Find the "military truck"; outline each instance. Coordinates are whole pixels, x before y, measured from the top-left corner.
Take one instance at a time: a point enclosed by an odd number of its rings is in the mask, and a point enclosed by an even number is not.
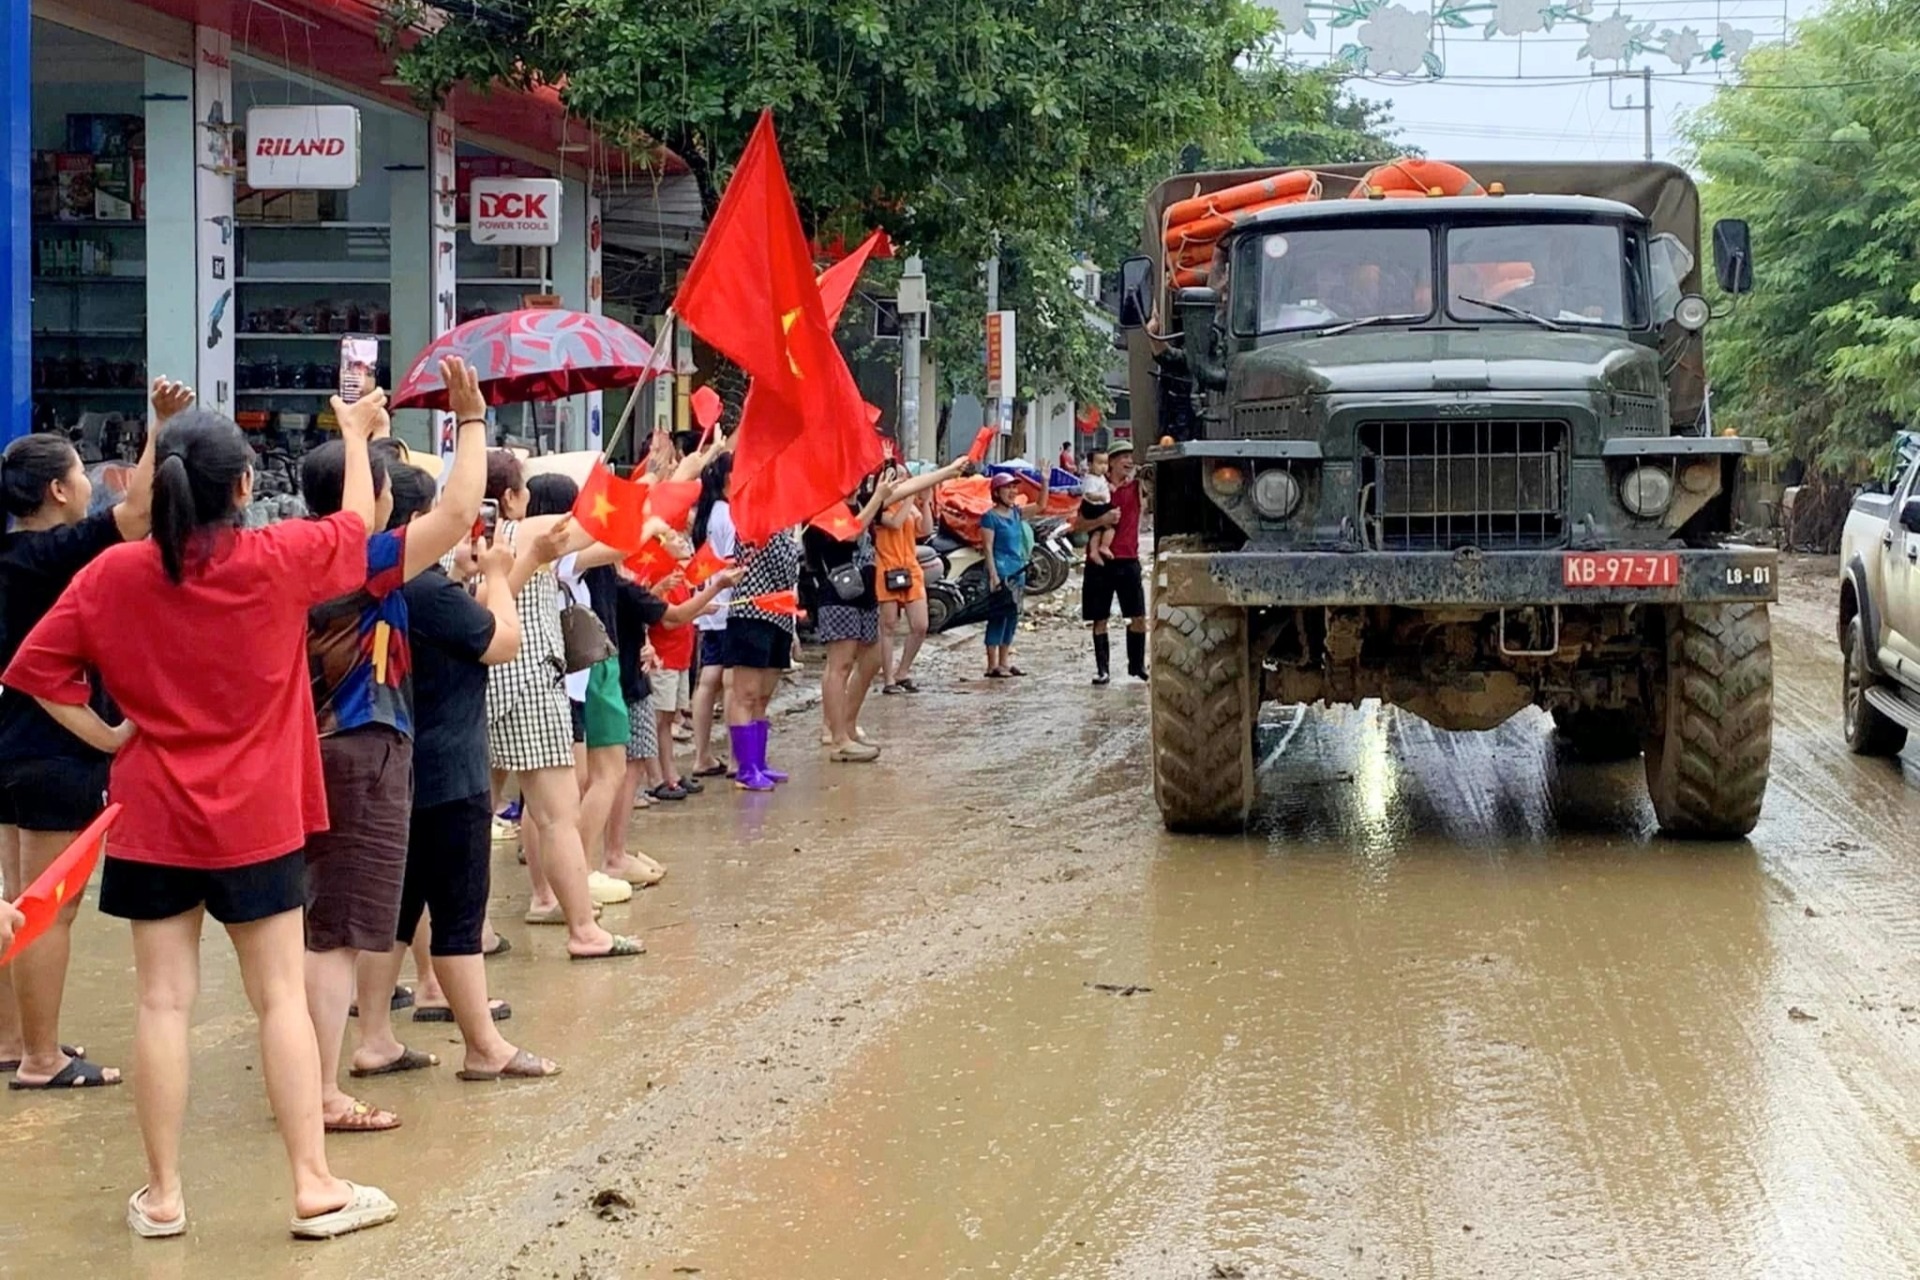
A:
[[[1712,311],[1698,290],[1699,200],[1689,176],[1667,164],[1466,163],[1482,194],[1385,199],[1360,165],[1321,171],[1314,197],[1233,216],[1199,285],[1191,257],[1176,264],[1166,249],[1169,207],[1270,175],[1267,171],[1188,174],[1161,184],[1147,201],[1145,255],[1122,264],[1120,311],[1129,349],[1135,437],[1147,447],[1154,530],[1151,705],[1155,793],[1167,827],[1197,832],[1242,829],[1256,800],[1257,714],[1262,701],[1334,705],[1378,698],[1448,730],[1489,730],[1530,706],[1548,710],[1572,753],[1592,761],[1643,756],[1658,824],[1675,835],[1730,839],[1751,831],[1761,810],[1770,761],[1772,682],[1768,605],[1776,596],[1776,552],[1728,543],[1745,459],[1766,446],[1712,428],[1701,341]],[[1753,285],[1747,226],[1725,221],[1713,229],[1714,271],[1733,303]]]

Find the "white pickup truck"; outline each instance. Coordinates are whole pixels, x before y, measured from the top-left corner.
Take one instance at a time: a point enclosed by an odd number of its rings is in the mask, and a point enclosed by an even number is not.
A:
[[[1849,750],[1861,755],[1892,756],[1902,750],[1910,730],[1920,730],[1920,456],[1909,461],[1892,493],[1866,493],[1856,497],[1842,532],[1838,632],[1844,664],[1844,731]]]

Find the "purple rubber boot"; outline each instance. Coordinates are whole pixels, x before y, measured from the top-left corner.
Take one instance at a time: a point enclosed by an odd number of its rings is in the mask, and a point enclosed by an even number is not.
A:
[[[765,739],[756,724],[728,726],[736,769],[734,780],[737,787],[754,792],[766,792],[774,790],[774,782],[764,771]]]
[[[762,774],[775,784],[786,783],[790,778],[786,772],[775,770],[767,764],[767,755],[770,741],[771,725],[769,720],[759,720],[752,726],[756,731],[756,742]]]

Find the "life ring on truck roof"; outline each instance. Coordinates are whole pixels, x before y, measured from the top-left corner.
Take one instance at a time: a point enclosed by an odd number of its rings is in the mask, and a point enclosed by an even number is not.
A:
[[[1376,167],[1363,176],[1351,193],[1350,198],[1361,199],[1372,198],[1376,192],[1385,198],[1413,198],[1433,195],[1450,196],[1485,195],[1485,189],[1465,170],[1447,162],[1414,158],[1401,158]]]
[[[1258,214],[1267,210],[1318,198],[1310,192],[1272,198],[1228,212],[1209,215],[1182,223],[1170,223],[1163,236],[1163,244],[1166,249],[1175,251],[1201,245],[1212,245],[1229,231],[1250,221]]]
[[[1177,202],[1166,211],[1165,220],[1169,227],[1256,206],[1271,207],[1271,202],[1280,199],[1317,198],[1320,193],[1320,178],[1308,170],[1292,170],[1251,182],[1239,184]]]

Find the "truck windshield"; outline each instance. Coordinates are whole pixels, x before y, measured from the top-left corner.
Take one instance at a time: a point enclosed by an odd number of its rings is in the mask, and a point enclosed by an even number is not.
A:
[[[1429,229],[1417,228],[1307,229],[1266,235],[1259,241],[1259,333],[1325,328],[1388,315],[1417,321],[1432,313],[1432,241]]]
[[[1561,324],[1624,327],[1628,324],[1627,285],[1629,267],[1622,232],[1618,226],[1568,223],[1504,224],[1451,228],[1446,235],[1449,313],[1455,319],[1475,324],[1529,323],[1529,316]],[[1504,304],[1500,310],[1482,304],[1489,302]]]

